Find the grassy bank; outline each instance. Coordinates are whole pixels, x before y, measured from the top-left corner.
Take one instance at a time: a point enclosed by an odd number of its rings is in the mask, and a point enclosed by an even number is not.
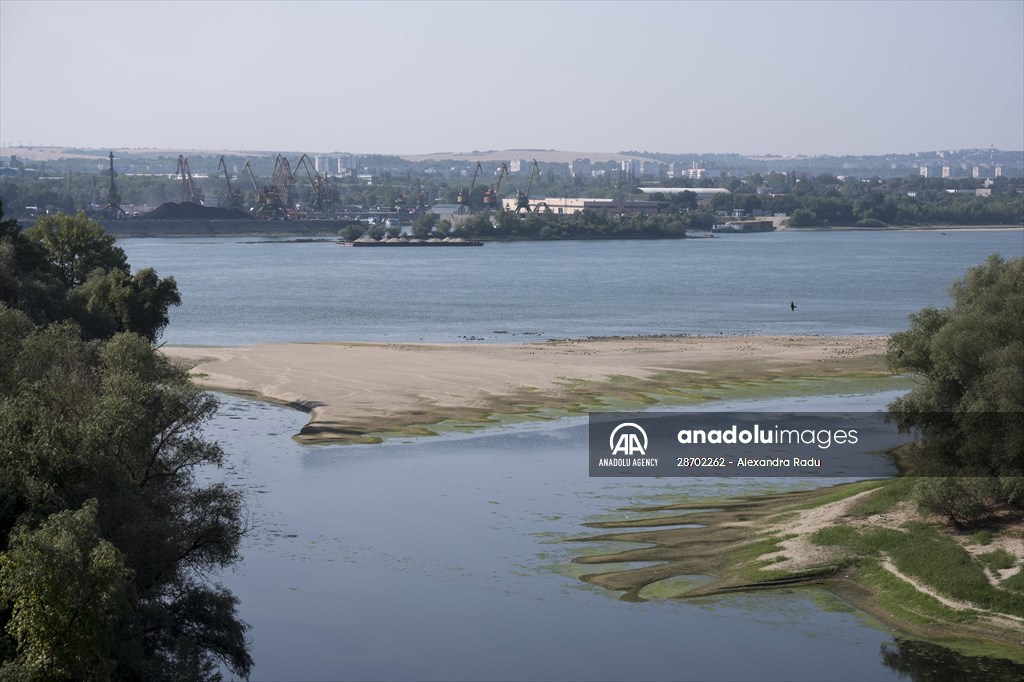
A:
[[[577,557],[574,562],[597,569],[609,566],[610,570],[582,575],[582,581],[620,592],[625,600],[643,600],[653,596],[683,598],[815,584],[825,586],[848,602],[902,632],[973,655],[989,655],[1024,663],[1024,522],[1009,518],[988,530],[973,534],[952,531],[942,520],[920,516],[911,499],[913,480],[901,478],[884,481],[866,481],[811,491],[768,495],[715,502],[711,511],[707,501],[631,510],[629,520],[596,522],[589,526],[611,532],[586,538],[583,542],[638,542],[621,551]],[[691,580],[694,575],[711,576],[706,582]],[[633,568],[627,562],[658,562]]]

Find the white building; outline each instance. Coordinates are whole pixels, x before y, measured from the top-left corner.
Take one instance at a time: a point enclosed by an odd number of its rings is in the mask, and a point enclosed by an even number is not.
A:
[[[731,192],[725,188],[692,188],[670,187],[639,187],[640,191],[646,194],[673,194],[685,192],[692,192],[697,195],[698,199],[708,197],[717,194],[727,194]]]
[[[549,213],[569,215],[587,210],[609,212],[617,214],[638,215],[653,215],[659,213],[665,202],[646,200],[630,200],[599,198],[579,198],[545,197],[529,200],[530,210],[539,213]],[[517,207],[517,198],[509,197],[502,200],[503,209],[507,211],[515,211]]]

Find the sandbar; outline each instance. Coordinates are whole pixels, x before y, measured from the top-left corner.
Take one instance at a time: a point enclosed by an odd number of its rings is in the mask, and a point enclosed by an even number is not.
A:
[[[498,415],[527,415],[555,411],[578,413],[616,403],[656,402],[658,396],[682,398],[701,389],[786,378],[884,373],[883,354],[887,337],[765,336],[725,336],[721,337],[655,336],[554,340],[522,344],[301,343],[262,344],[236,347],[165,346],[162,351],[175,361],[189,366],[197,383],[208,389],[253,395],[309,411],[311,419],[295,438],[303,442],[379,442],[382,434],[431,434],[427,426],[446,422],[486,422]]]

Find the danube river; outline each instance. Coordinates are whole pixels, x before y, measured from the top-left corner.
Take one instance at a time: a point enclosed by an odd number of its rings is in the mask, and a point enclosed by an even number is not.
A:
[[[252,529],[243,542],[243,562],[218,578],[241,598],[240,616],[252,625],[253,679],[544,679],[905,680],[910,670],[942,671],[925,679],[1001,679],[1014,671],[901,639],[823,590],[804,589],[687,600],[658,599],[631,604],[577,579],[594,568],[571,563],[574,557],[611,548],[573,541],[592,533],[582,523],[628,516],[630,507],[824,483],[778,479],[589,479],[586,428],[579,418],[501,426],[472,434],[396,440],[373,446],[301,446],[289,438],[307,421],[304,413],[224,395],[222,409],[207,431],[228,453],[226,470],[211,474],[246,491]],[[926,305],[946,305],[948,283],[992,252],[1018,258],[1024,251],[1022,232],[779,233],[681,241],[529,243],[490,244],[480,249],[344,249],[328,243],[241,243],[238,239],[119,240],[133,265],[176,276],[184,300],[163,340],[173,344],[233,344],[273,341],[394,340],[462,341],[465,337],[508,342],[615,334],[885,334],[905,327],[907,314]],[[906,385],[898,379],[830,384],[826,395],[708,403],[708,410],[878,411]]]
[[[176,278],[183,297],[163,340],[169,343],[226,345],[286,341],[407,341],[456,342],[467,338],[500,341],[638,334],[887,334],[905,326],[907,314],[927,305],[946,305],[949,283],[995,251],[1007,257],[1024,256],[1024,234],[1020,231],[950,231],[946,232],[781,232],[686,240],[489,243],[482,248],[352,249],[329,243],[245,242],[235,238],[193,239],[119,239],[134,266],[150,266]]]

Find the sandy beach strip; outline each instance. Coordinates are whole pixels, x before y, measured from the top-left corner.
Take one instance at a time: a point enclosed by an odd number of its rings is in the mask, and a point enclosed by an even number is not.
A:
[[[881,372],[886,337],[763,336],[759,337],[672,337],[668,336],[547,341],[524,344],[294,343],[253,345],[241,347],[163,347],[165,355],[190,367],[197,382],[205,388],[248,394],[309,410],[310,421],[295,438],[307,442],[374,442],[378,433],[425,433],[420,427],[450,420],[481,421],[496,415],[527,414],[547,409],[581,412],[605,399],[644,399],[646,393],[670,393],[745,382],[769,381],[782,377],[826,377],[831,375]]]

